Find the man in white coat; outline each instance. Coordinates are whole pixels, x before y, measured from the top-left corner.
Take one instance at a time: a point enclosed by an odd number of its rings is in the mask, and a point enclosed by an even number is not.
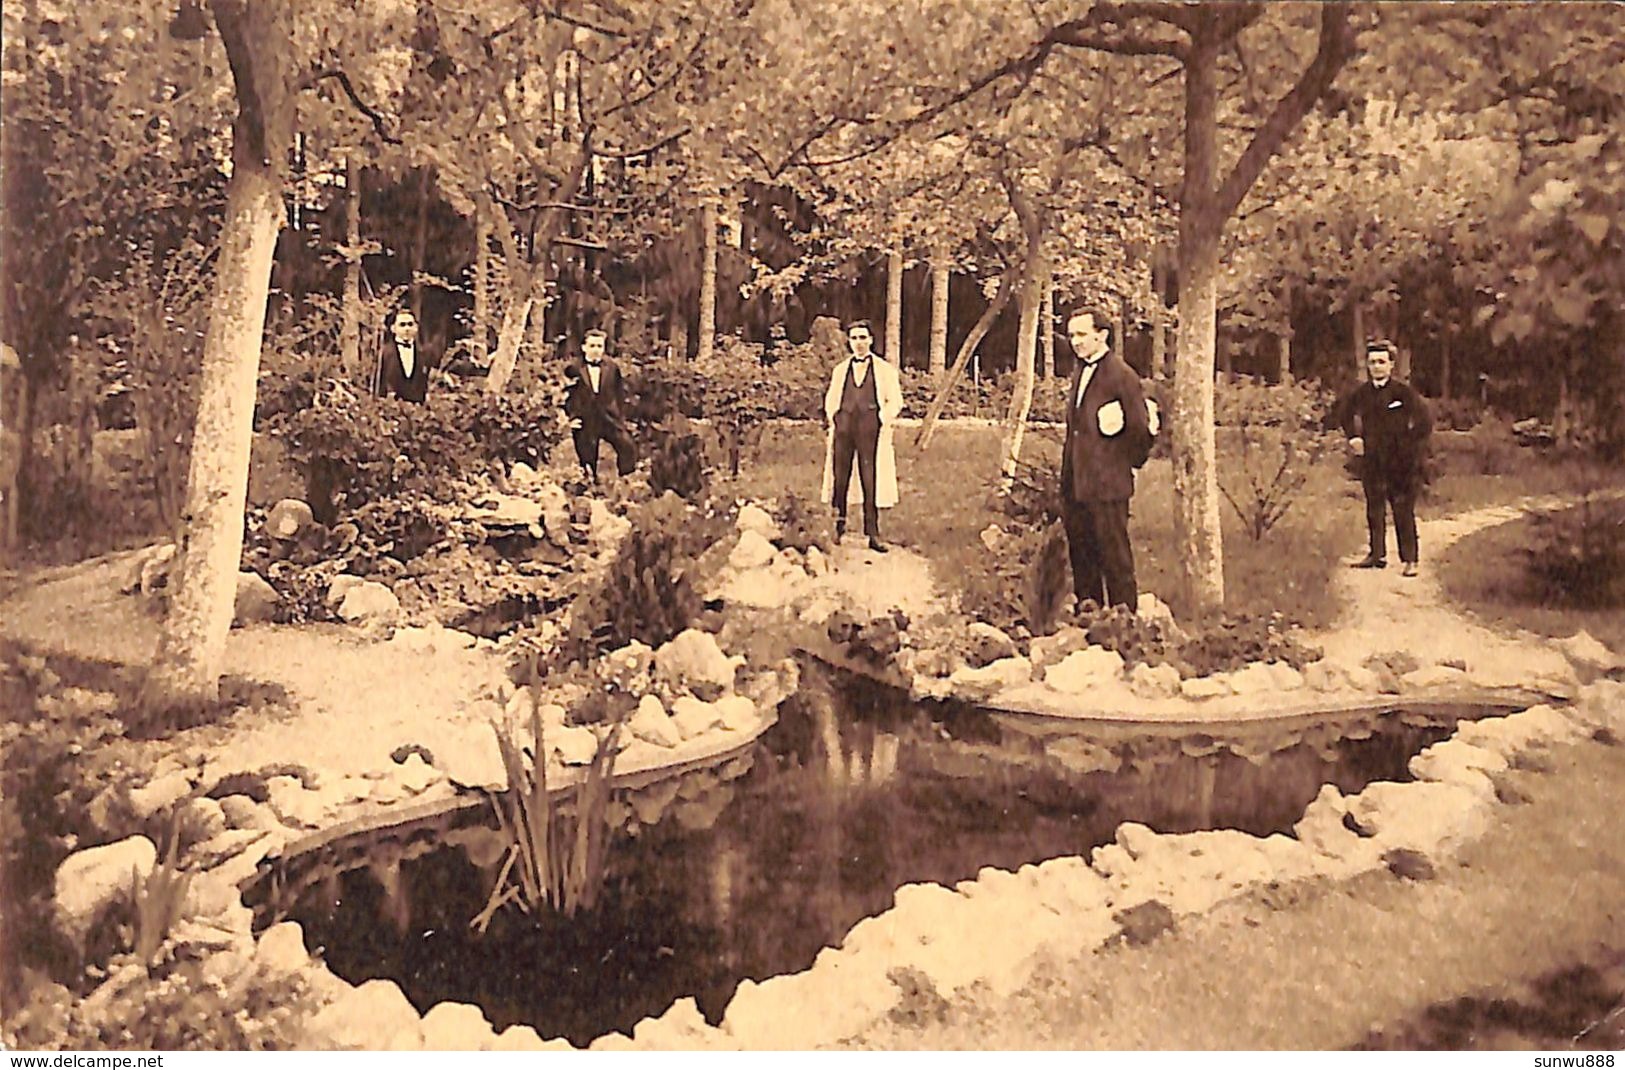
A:
[[[848,502],[854,497],[862,503],[864,528],[871,550],[886,552],[887,548],[879,538],[878,509],[893,507],[898,502],[893,427],[903,405],[898,368],[873,353],[873,333],[868,321],[861,320],[850,323],[846,330],[850,356],[835,365],[825,400],[827,437],[822,496],[832,504],[836,512],[836,539],[845,534]],[[854,458],[859,472],[858,486],[853,488],[851,478]]]

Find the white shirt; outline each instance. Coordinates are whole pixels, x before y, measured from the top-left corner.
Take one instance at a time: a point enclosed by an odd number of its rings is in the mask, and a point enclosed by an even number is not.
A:
[[[872,358],[860,361],[855,358],[851,362],[851,367],[855,384],[861,386],[866,379]]]
[[[415,346],[397,343],[397,348],[404,376],[410,379],[415,366]]]
[[[1078,389],[1074,401],[1075,407],[1081,405],[1084,394],[1096,371],[1102,358],[1097,358],[1092,361],[1086,361],[1082,372],[1080,376]]]
[[[595,394],[600,392],[600,379],[602,371],[602,365],[588,362],[587,368],[590,384],[592,389]]]

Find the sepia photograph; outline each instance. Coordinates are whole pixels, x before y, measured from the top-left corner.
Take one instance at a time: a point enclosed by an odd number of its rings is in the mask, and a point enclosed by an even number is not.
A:
[[[1104,0],[0,0],[0,1048],[8,1053],[367,1052],[1091,1051],[1140,1065],[1176,1052],[1522,1052],[1525,1066],[1613,1067],[1625,1024],[1625,3]]]

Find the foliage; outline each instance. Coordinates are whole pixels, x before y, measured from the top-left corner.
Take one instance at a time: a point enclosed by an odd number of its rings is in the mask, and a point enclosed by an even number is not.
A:
[[[27,1049],[61,1050],[224,1051],[294,1050],[303,1041],[302,1023],[314,1012],[317,1002],[306,981],[297,974],[268,975],[251,969],[227,982],[209,979],[195,961],[179,961],[165,954],[174,946],[168,944],[153,967],[132,954],[117,957],[109,964],[107,981],[94,1000],[77,1000],[67,988],[46,982],[35,986],[30,999],[8,1022],[8,1043]]]
[[[1228,385],[1216,391],[1216,421],[1222,428],[1233,428],[1238,447],[1233,461],[1221,472],[1220,491],[1242,522],[1244,532],[1255,541],[1261,540],[1292,508],[1331,441],[1321,429],[1328,401],[1313,381],[1268,386],[1248,380]]]
[[[1625,501],[1587,495],[1576,508],[1533,515],[1531,541],[1526,550],[1526,569],[1534,597],[1551,605],[1591,609],[1625,606]]]
[[[700,497],[706,486],[706,478],[703,449],[699,436],[684,419],[670,429],[656,432],[651,450],[650,487],[658,493],[670,491],[690,500]]]
[[[606,818],[610,777],[621,726],[617,720],[598,736],[598,746],[577,792],[573,812],[556,804],[547,785],[548,757],[539,688],[531,688],[530,734],[535,750],[527,752],[512,727],[493,722],[493,729],[507,775],[508,790],[489,794],[501,831],[510,844],[487,903],[470,924],[483,934],[497,911],[512,903],[529,915],[551,910],[572,918],[579,910],[591,910],[601,889],[611,828]]]
[[[793,492],[787,492],[780,499],[774,511],[774,517],[779,526],[781,536],[778,542],[781,547],[804,553],[815,546],[828,550],[829,531],[825,511]]]
[[[1026,572],[1022,595],[1022,611],[1029,628],[1035,636],[1053,633],[1070,589],[1070,565],[1069,550],[1064,527],[1058,522],[1053,522],[1043,531],[1041,546]]]
[[[193,876],[179,867],[177,858],[182,838],[181,822],[178,813],[169,821],[163,841],[165,845],[163,854],[145,878],[132,875],[131,900],[134,911],[134,920],[131,949],[138,963],[150,963],[158,953],[175,925],[180,919]]]
[[[1169,621],[1140,616],[1126,606],[1096,606],[1091,600],[1078,610],[1078,625],[1083,628],[1090,643],[1118,653],[1127,665],[1140,664],[1158,665],[1176,661],[1181,635]]]
[[[1226,614],[1188,635],[1171,658],[1184,677],[1201,676],[1238,669],[1255,662],[1281,661],[1299,669],[1320,657],[1320,652],[1301,643],[1289,633],[1287,620],[1279,613],[1259,614]]]

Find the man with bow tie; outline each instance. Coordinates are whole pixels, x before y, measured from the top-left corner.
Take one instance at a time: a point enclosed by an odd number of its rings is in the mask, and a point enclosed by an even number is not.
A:
[[[591,329],[584,333],[580,358],[565,371],[569,384],[564,407],[570,422],[575,450],[587,481],[596,485],[600,441],[607,441],[615,449],[618,473],[624,477],[634,470],[638,459],[637,449],[624,423],[625,385],[618,366],[605,355],[607,336],[603,330]]]
[[[418,323],[410,309],[402,308],[395,311],[389,322],[390,337],[385,339],[380,358],[379,377],[377,394],[419,404],[425,403],[431,368],[434,362],[420,344]]]
[[[1134,471],[1147,461],[1157,429],[1155,407],[1147,403],[1138,375],[1110,349],[1111,328],[1108,318],[1096,308],[1080,308],[1067,321],[1068,339],[1078,359],[1070,387],[1061,475],[1062,518],[1067,537],[1076,601],[1136,607],[1138,599],[1133,555],[1128,534],[1129,507],[1134,488]]]
[[[1393,379],[1394,345],[1381,338],[1368,343],[1366,354],[1368,379],[1340,402],[1337,410],[1352,453],[1361,459],[1361,480],[1365,496],[1370,552],[1352,567],[1368,569],[1386,568],[1386,512],[1391,504],[1404,576],[1417,575],[1419,556],[1415,509],[1425,447],[1433,426],[1427,404],[1411,386]]]
[[[878,536],[878,509],[892,507],[899,501],[892,427],[903,407],[898,369],[873,352],[873,331],[866,319],[849,324],[846,332],[850,355],[835,365],[824,403],[828,426],[822,495],[836,510],[836,539],[845,534],[853,461],[857,463],[865,534],[872,550],[883,553],[889,549]]]

